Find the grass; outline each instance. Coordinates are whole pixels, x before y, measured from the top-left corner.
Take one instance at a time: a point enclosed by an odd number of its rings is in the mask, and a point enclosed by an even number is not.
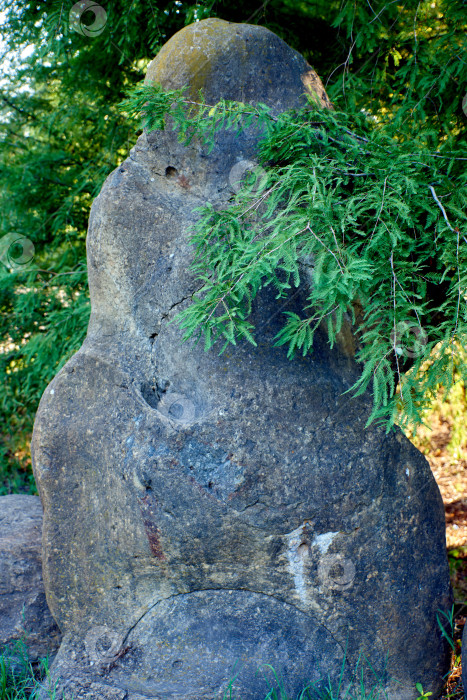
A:
[[[387,699],[383,684],[377,676],[369,663],[363,656],[357,662],[355,670],[352,676],[352,685],[343,690],[342,684],[346,663],[345,653],[337,686],[333,686],[330,679],[325,687],[319,690],[314,683],[306,685],[296,698],[288,698],[282,680],[271,665],[265,664],[263,675],[270,688],[264,700],[378,700]],[[222,700],[240,700],[233,693],[234,678],[230,682]],[[365,667],[374,675],[374,685],[368,690],[364,681]]]
[[[337,684],[333,685],[330,680],[319,691],[315,684],[307,684],[295,699],[287,695],[282,680],[271,665],[264,665],[262,672],[269,688],[264,700],[388,700],[382,683],[365,657],[359,658],[352,676],[351,685],[343,689],[343,679],[346,662],[345,655]],[[23,640],[9,646],[5,652],[0,655],[0,700],[35,700],[46,683],[50,679],[48,658],[42,659],[36,664],[32,664],[28,658],[27,645]],[[235,693],[234,685],[236,678],[235,675],[229,683],[222,700],[242,700]],[[457,641],[444,632],[447,640],[451,647],[456,663],[460,663],[460,647]],[[463,700],[462,688],[456,693],[449,693],[449,678],[442,699]],[[421,684],[417,683],[414,689],[418,695],[417,700],[428,700],[432,693],[424,691]],[[453,612],[448,618],[448,628],[454,630]],[[374,681],[370,688],[364,678],[368,679],[369,673],[374,676]],[[55,700],[55,690],[49,692],[49,700]],[[444,630],[447,625],[440,625]]]
[[[0,657],[0,700],[33,700],[38,697],[38,694],[41,689],[43,681],[47,679],[49,672],[49,661],[47,657],[40,660],[37,664],[33,664],[29,661],[27,647],[24,641],[21,640],[9,645]]]
[[[28,659],[27,648],[25,642],[19,642],[9,648],[9,653],[0,654],[0,700],[34,700],[38,695],[49,675],[48,659],[44,659],[33,665]],[[344,659],[339,680],[335,688],[329,681],[325,688],[318,693],[313,684],[306,685],[296,698],[290,698],[287,694],[281,679],[271,665],[265,665],[263,675],[270,688],[263,700],[379,700],[386,697],[383,687],[375,675],[375,684],[368,692],[365,688],[363,680],[363,666],[358,663],[353,678],[354,683],[352,694],[348,689],[342,692],[342,681],[345,663]],[[241,700],[234,691],[235,676],[229,683],[222,700]],[[50,694],[50,700],[56,698],[53,690]],[[425,693],[417,700],[427,700]]]

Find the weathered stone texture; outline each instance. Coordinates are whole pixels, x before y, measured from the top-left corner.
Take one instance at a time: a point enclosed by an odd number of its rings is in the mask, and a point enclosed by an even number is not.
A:
[[[188,302],[197,285],[189,266],[193,253],[188,237],[194,209],[207,202],[226,207],[233,193],[228,174],[240,160],[254,160],[259,136],[253,129],[238,137],[221,132],[211,154],[197,141],[184,148],[171,131],[141,135],[127,160],[109,176],[92,207],[87,246],[92,313],[86,342],[46,389],[37,415],[33,441],[34,468],[44,508],[44,576],[51,610],[66,635],[53,670],[86,697],[111,697],[115,691],[152,698],[222,698],[231,677],[242,700],[261,700],[269,686],[257,669],[270,663],[282,677],[291,697],[307,682],[338,678],[346,648],[347,680],[360,652],[365,653],[393,699],[414,697],[416,682],[437,693],[446,668],[447,650],[437,626],[436,612],[451,605],[441,497],[425,459],[399,431],[387,436],[375,427],[364,429],[372,398],[342,396],[358,375],[358,366],[337,349],[331,351],[323,334],[318,334],[312,355],[289,362],[284,349],[272,346],[286,310],[299,311],[306,296],[306,284],[285,304],[267,287],[255,302],[253,316],[258,328],[258,348],[241,342],[222,355],[180,341],[181,331],[169,322]],[[148,76],[173,89],[188,81],[194,90],[203,86],[208,101],[226,98],[269,104],[276,112],[304,104],[304,86],[316,85],[324,105],[328,103],[318,79],[304,59],[263,27],[207,20],[184,30],[171,39],[148,69]],[[91,690],[94,682],[109,690]]]
[[[57,650],[60,643],[60,632],[48,609],[42,577],[41,561],[42,508],[38,496],[14,495],[0,497],[0,652],[8,646],[14,653],[14,644],[19,640],[24,640],[31,662],[47,655],[53,655]]]

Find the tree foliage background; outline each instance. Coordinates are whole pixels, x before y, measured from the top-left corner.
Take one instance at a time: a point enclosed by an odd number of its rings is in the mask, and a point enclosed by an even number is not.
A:
[[[89,309],[86,281],[85,238],[90,205],[106,177],[127,155],[138,135],[137,122],[117,109],[128,90],[144,78],[145,68],[164,42],[185,25],[212,15],[235,22],[259,23],[269,28],[302,53],[321,78],[336,108],[351,115],[365,114],[400,131],[401,142],[422,142],[435,153],[458,152],[467,131],[467,105],[463,111],[462,101],[467,92],[467,5],[465,0],[298,0],[184,2],[153,0],[103,0],[99,5],[106,11],[102,31],[90,36],[69,25],[72,3],[61,0],[1,0],[3,71],[0,83],[0,261],[0,371],[2,386],[0,406],[0,493],[34,489],[29,460],[29,439],[38,402],[46,385],[81,343],[86,332]],[[450,176],[465,187],[465,162],[455,157],[448,161]],[[96,15],[91,9],[82,14],[83,26],[92,28]]]

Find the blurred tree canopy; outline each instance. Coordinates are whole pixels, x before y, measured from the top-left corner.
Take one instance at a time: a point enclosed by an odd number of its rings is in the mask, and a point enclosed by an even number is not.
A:
[[[29,457],[29,440],[36,408],[46,385],[84,340],[89,314],[86,274],[85,239],[90,205],[108,174],[126,157],[138,134],[137,122],[122,115],[117,107],[130,89],[144,78],[146,67],[162,45],[184,25],[213,16],[231,21],[265,25],[302,53],[322,79],[329,96],[339,110],[354,114],[363,112],[382,123],[389,120],[400,130],[401,140],[421,141],[440,157],[458,149],[467,131],[467,103],[461,104],[467,92],[467,5],[465,0],[299,0],[212,0],[194,3],[177,0],[84,0],[73,12],[73,3],[57,0],[0,0],[2,71],[0,82],[0,170],[1,174],[0,287],[0,375],[3,387],[0,404],[0,493],[34,490]],[[465,186],[465,163],[454,157],[447,166]]]

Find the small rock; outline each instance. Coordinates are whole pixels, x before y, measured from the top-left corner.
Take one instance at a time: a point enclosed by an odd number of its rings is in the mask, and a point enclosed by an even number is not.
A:
[[[48,609],[42,577],[41,550],[42,518],[42,508],[39,497],[23,495],[10,495],[0,497],[0,650],[4,651],[7,644],[14,651],[14,643],[23,639],[28,650],[29,661],[36,661],[41,657],[55,654],[60,642],[60,632]]]

